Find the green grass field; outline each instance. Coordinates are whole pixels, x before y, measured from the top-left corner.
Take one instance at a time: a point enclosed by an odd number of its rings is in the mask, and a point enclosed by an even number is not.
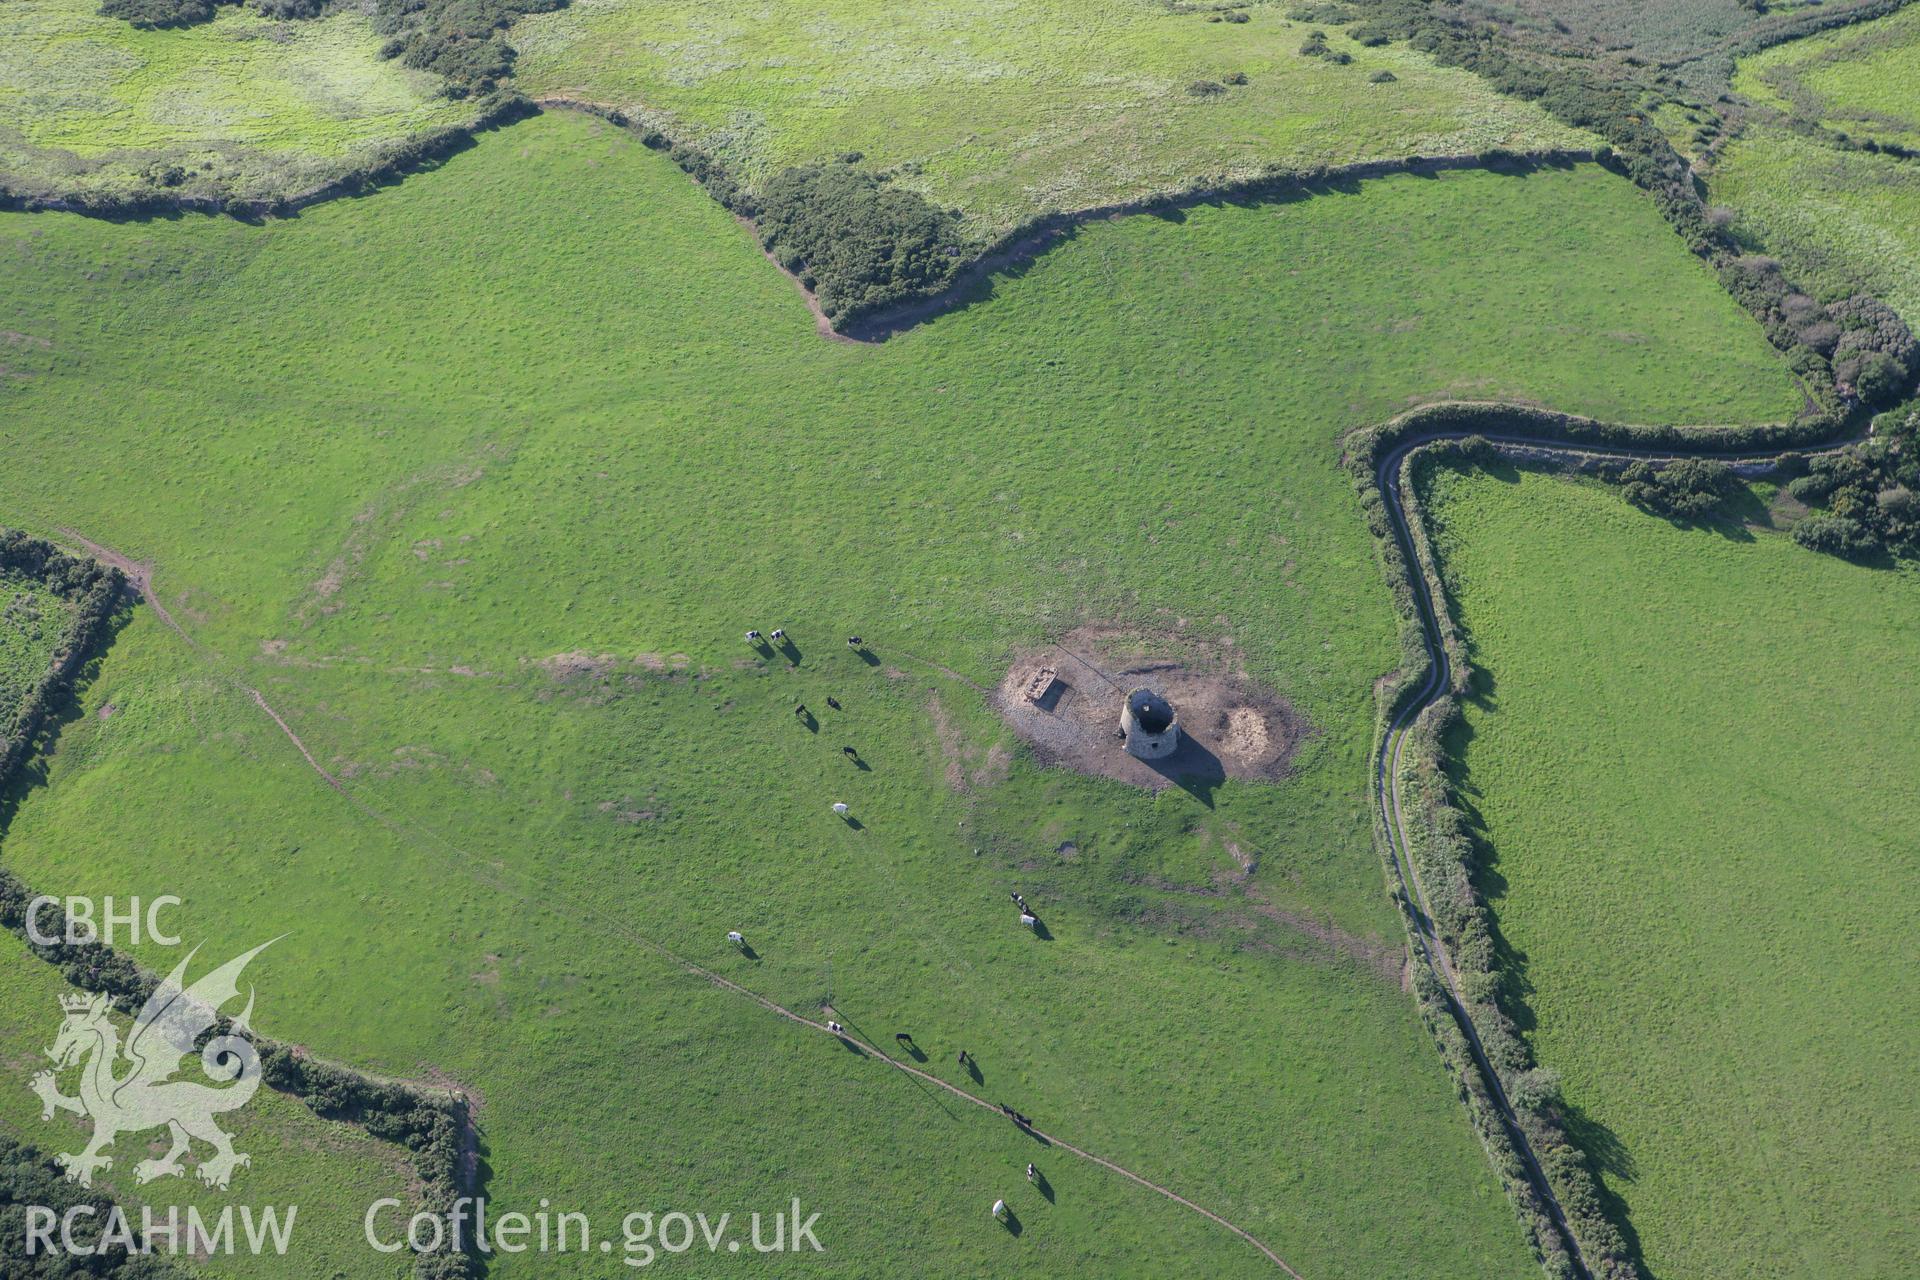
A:
[[[1912,974],[1919,809],[1905,766],[1920,699],[1906,673],[1920,660],[1920,577],[1817,557],[1770,529],[1676,529],[1593,485],[1510,471],[1498,477],[1441,473],[1434,488],[1442,551],[1482,676],[1459,743],[1469,790],[1495,857],[1486,879],[1503,935],[1518,955],[1539,1058],[1564,1076],[1566,1094],[1591,1127],[1609,1187],[1627,1202],[1651,1275],[1662,1277],[1893,1277],[1908,1274],[1920,1234],[1912,1188],[1920,1177],[1920,1127],[1912,1046],[1920,1021]]]
[[[1078,210],[1257,175],[1270,164],[1301,168],[1421,154],[1473,154],[1495,146],[1523,149],[1592,146],[1590,135],[1558,125],[1532,106],[1502,97],[1467,71],[1441,69],[1405,46],[1365,49],[1328,27],[1330,43],[1354,59],[1344,66],[1298,53],[1314,27],[1286,20],[1279,7],[1253,6],[1247,23],[1209,21],[1207,12],[1178,13],[1144,0],[1000,0],[964,7],[919,0],[878,9],[868,0],[835,0],[807,5],[583,0],[524,20],[513,29],[523,91],[619,105],[710,151],[757,181],[775,170],[855,150],[937,203],[966,211],[974,237],[985,242],[1041,213]],[[1203,80],[1226,90],[1198,98],[1188,88]],[[1370,82],[1379,70],[1398,77],[1391,84]],[[1223,85],[1236,72],[1249,83]]]
[[[1734,89],[1772,107],[1853,135],[1920,146],[1920,101],[1912,87],[1920,78],[1920,9],[1906,8],[1886,18],[1777,46],[1740,62]]]
[[[144,31],[98,13],[96,0],[34,0],[0,6],[0,175],[17,191],[115,193],[152,186],[146,175],[175,165],[181,167],[180,195],[264,198],[318,187],[350,161],[367,159],[405,136],[467,121],[474,109],[439,97],[436,77],[376,58],[379,41],[364,15],[346,10],[316,21],[270,21],[238,5],[222,7],[214,21],[194,27]]]
[[[182,926],[217,953],[290,931],[257,965],[265,1031],[392,1075],[447,1074],[476,1090],[500,1206],[768,1211],[796,1196],[819,1211],[828,1273],[873,1275],[930,1255],[967,1274],[1259,1274],[1268,1264],[1223,1230],[680,971],[652,948],[665,945],[810,1015],[828,998],[848,1026],[882,1040],[910,1029],[949,1079],[961,1046],[982,1062],[985,1095],[1228,1216],[1313,1277],[1522,1276],[1532,1269],[1513,1218],[1400,987],[1277,918],[1269,906],[1392,947],[1401,940],[1369,835],[1370,684],[1398,660],[1391,601],[1336,448],[1340,433],[1436,396],[1511,396],[1628,419],[1743,420],[1790,415],[1798,397],[1758,332],[1631,187],[1598,169],[1391,179],[1293,203],[1213,207],[1089,226],[964,308],[878,347],[820,341],[798,296],[735,223],[661,157],[594,120],[553,114],[489,136],[430,179],[259,227],[201,218],[120,226],[57,215],[0,217],[0,300],[46,346],[32,376],[2,391],[9,447],[34,465],[0,470],[0,507],[38,530],[62,524],[155,565],[156,590],[197,650],[144,608],[126,628],[3,848],[23,879],[76,892],[180,893]],[[1231,648],[1313,725],[1286,783],[1151,794],[1035,766],[982,702],[1010,652],[1091,619]],[[260,689],[346,791],[330,790],[244,690]],[[799,664],[754,658],[742,630],[789,627]],[[1023,934],[1006,899],[1015,884],[1042,908],[1055,940]],[[1220,889],[1233,843],[1260,855],[1250,887]],[[1026,1226],[1015,1238],[986,1216],[1004,1194]],[[841,699],[815,738],[791,712]],[[1032,1158],[1058,1191],[1049,1205],[1020,1176]],[[533,1260],[500,1258],[494,1277],[544,1274]],[[880,659],[869,668],[841,640],[857,631]],[[743,928],[761,958],[731,953],[727,929]],[[986,764],[955,790],[949,759]]]

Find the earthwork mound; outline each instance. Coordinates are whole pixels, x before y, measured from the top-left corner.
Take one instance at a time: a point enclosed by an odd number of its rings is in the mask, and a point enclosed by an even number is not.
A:
[[[1284,699],[1247,676],[1234,649],[1182,636],[1091,626],[1079,628],[1051,644],[1016,655],[990,699],[995,709],[1044,762],[1154,790],[1176,783],[1213,783],[1228,778],[1274,782],[1286,776],[1294,750],[1309,726]],[[1118,733],[1122,706],[1129,691],[1142,685],[1158,692],[1172,704],[1183,735],[1177,751],[1162,760],[1144,761],[1126,753]]]

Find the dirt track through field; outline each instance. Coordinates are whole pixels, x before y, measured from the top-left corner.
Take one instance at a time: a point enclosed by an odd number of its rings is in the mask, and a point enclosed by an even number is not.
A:
[[[159,600],[151,585],[152,565],[135,562],[125,555],[85,537],[73,529],[57,526],[58,532],[82,545],[92,557],[121,571],[160,620],[197,652],[204,655],[206,651],[179,624]],[[297,734],[256,688],[235,682],[274,723],[293,744],[310,767],[336,791],[345,793],[341,783],[320,764]]]
[[[364,815],[422,850],[424,835],[440,846],[439,855],[462,864],[480,865],[483,861],[430,828],[388,816],[346,790],[317,760],[298,735],[256,689],[221,672],[214,656],[185,631],[160,602],[151,585],[152,565],[140,563],[69,528],[55,526],[61,534],[84,547],[95,558],[122,571],[160,620],[214,668],[224,681],[249,697],[291,742],[314,773]],[[550,885],[534,885],[523,872],[488,862],[490,885],[503,873],[525,883],[524,901],[562,905],[577,918],[588,918],[718,988],[752,1001],[767,1011],[820,1033],[859,1044],[865,1053],[889,1067],[937,1087],[984,1110],[998,1114],[1002,1108],[931,1073],[891,1056],[872,1042],[834,1033],[825,1025],[693,961],[589,905],[559,897]],[[1304,1280],[1281,1256],[1251,1233],[1217,1213],[1121,1165],[1032,1126],[1027,1130],[1050,1146],[1111,1171],[1211,1221],[1243,1239],[1294,1280]]]

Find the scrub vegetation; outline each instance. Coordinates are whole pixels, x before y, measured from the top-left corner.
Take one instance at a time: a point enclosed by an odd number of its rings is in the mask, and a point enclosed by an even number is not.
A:
[[[1912,78],[1899,68],[1920,58],[1920,10],[1908,9],[1893,17],[1802,44],[1787,45],[1742,63],[1735,87],[1761,104],[1738,137],[1715,155],[1706,174],[1713,201],[1726,209],[1736,236],[1786,264],[1808,290],[1823,296],[1871,291],[1892,306],[1911,324],[1920,323],[1920,161],[1909,152],[1920,145],[1920,115],[1899,97]]]

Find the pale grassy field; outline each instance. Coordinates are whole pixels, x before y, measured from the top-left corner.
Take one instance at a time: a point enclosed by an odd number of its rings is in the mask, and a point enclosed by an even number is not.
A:
[[[474,109],[438,96],[438,78],[377,58],[379,42],[365,16],[352,10],[305,22],[272,22],[238,6],[223,6],[210,24],[149,32],[98,14],[96,0],[35,0],[0,4],[0,175],[16,188],[103,191],[126,190],[153,166],[180,165],[189,175],[180,190],[194,194],[214,189],[263,197],[317,184],[347,160],[412,134],[459,123]]]
[[[513,31],[522,90],[616,104],[710,150],[752,178],[854,149],[937,202],[966,210],[983,240],[1042,212],[1082,209],[1218,180],[1251,177],[1270,164],[1299,167],[1405,156],[1590,145],[1590,139],[1525,104],[1501,97],[1468,72],[1440,69],[1406,47],[1363,48],[1327,27],[1330,45],[1353,56],[1350,66],[1303,56],[1298,49],[1315,28],[1288,21],[1277,8],[1254,7],[1247,23],[1216,21],[1137,0],[991,0],[964,6],[920,0],[879,7],[870,0],[669,2],[582,0],[563,10],[523,20]],[[1223,86],[1223,93],[1197,97],[1188,90],[1198,80]],[[1398,79],[1373,84],[1379,70]],[[1249,83],[1224,84],[1236,72]]]

